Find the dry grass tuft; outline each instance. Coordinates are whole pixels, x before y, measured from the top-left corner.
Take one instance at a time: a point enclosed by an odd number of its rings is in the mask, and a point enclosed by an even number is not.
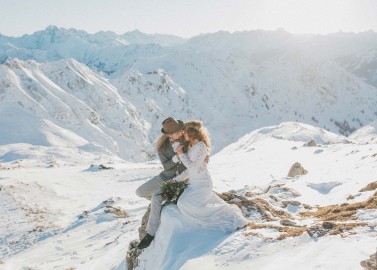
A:
[[[331,235],[338,235],[338,234],[342,235],[344,232],[349,231],[356,227],[363,227],[368,226],[368,223],[364,222],[357,222],[353,223],[338,223],[334,224],[334,228],[328,233]]]
[[[280,226],[279,226],[271,224],[260,224],[252,222],[248,223],[245,227],[247,228],[254,229],[276,229],[282,227]]]
[[[259,224],[251,222],[245,227],[252,229],[273,229],[283,233],[276,238],[276,240],[282,240],[288,237],[293,237],[302,235],[308,229],[305,227],[287,227],[279,226],[271,224]],[[243,234],[246,236],[256,236],[261,237],[261,235],[257,233],[253,232],[248,232]],[[262,238],[267,239],[271,239],[273,238],[269,238],[263,237]]]
[[[279,231],[283,231],[284,233],[277,237],[277,240],[282,240],[288,237],[294,237],[302,235],[303,233],[307,231],[307,228],[305,227],[284,227],[279,230]]]
[[[354,220],[358,219],[354,216],[359,209],[377,209],[377,191],[373,196],[368,199],[364,201],[350,204],[335,205],[320,207],[314,212],[309,211],[305,212],[300,212],[300,215],[304,217],[315,217],[321,220],[326,221],[341,221]]]

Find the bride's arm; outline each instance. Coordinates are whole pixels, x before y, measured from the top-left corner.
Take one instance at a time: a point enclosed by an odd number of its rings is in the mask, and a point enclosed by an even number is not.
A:
[[[172,178],[175,182],[179,182],[184,181],[188,178],[188,171],[187,169],[185,170],[178,175]]]
[[[195,149],[196,152],[195,153],[191,159],[189,158],[187,154],[184,153],[178,154],[179,159],[180,159],[187,169],[197,168],[198,167],[203,164],[203,163],[205,159],[208,154],[207,148],[205,144],[203,142],[199,142],[198,149]]]

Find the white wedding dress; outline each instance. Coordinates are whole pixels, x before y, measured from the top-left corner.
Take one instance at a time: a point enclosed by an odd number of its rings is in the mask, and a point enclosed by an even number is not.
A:
[[[189,177],[189,185],[187,186],[177,202],[177,206],[182,213],[197,224],[204,227],[218,229],[225,231],[233,231],[246,225],[248,221],[243,215],[240,209],[235,205],[231,205],[227,203],[219,197],[212,191],[213,185],[211,177],[207,168],[207,163],[204,161],[208,153],[207,148],[204,142],[200,141],[188,150],[187,154],[181,154],[179,158],[186,167],[188,169],[172,179],[179,181],[183,181]]]

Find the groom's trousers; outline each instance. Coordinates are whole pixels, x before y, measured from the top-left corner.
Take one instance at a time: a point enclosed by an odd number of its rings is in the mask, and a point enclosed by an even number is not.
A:
[[[161,179],[159,175],[157,175],[142,185],[136,190],[136,194],[141,197],[144,197],[151,200],[151,208],[149,218],[146,229],[147,233],[154,236],[156,232],[160,222],[160,215],[163,199],[161,195],[162,191],[161,188],[165,182]]]

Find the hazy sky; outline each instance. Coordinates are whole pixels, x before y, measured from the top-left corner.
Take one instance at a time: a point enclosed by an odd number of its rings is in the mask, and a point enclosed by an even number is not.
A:
[[[45,28],[50,25],[67,28],[73,27],[92,33],[109,30],[120,34],[137,29],[146,33],[155,33],[172,34],[184,37],[190,37],[202,33],[214,32],[222,30],[233,32],[238,31],[259,29],[274,30],[281,28],[293,33],[319,33],[323,34],[341,31],[348,32],[360,32],[370,30],[377,31],[377,0],[0,0],[0,33],[10,36],[18,36],[31,33]]]

